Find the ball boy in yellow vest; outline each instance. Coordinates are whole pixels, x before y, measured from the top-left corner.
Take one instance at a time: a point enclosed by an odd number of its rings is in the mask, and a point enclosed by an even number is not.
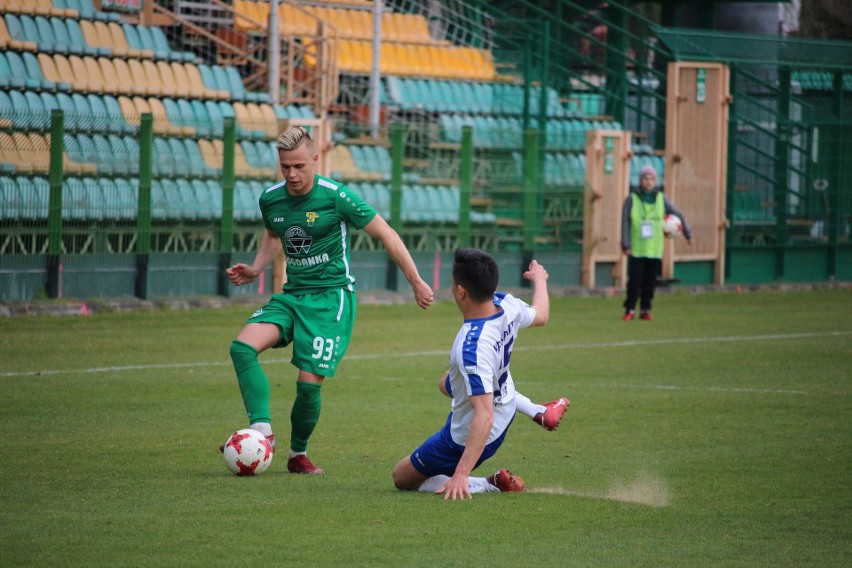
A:
[[[624,203],[622,214],[622,229],[621,244],[623,252],[628,256],[628,268],[627,295],[624,304],[625,312],[622,320],[629,321],[635,319],[635,308],[638,299],[640,306],[640,319],[645,320],[653,320],[651,309],[654,296],[657,276],[660,272],[664,241],[663,224],[665,216],[669,214],[677,215],[683,222],[683,234],[687,243],[691,245],[691,230],[681,211],[673,206],[658,187],[656,170],[651,165],[645,165],[640,172],[640,187],[629,194]]]

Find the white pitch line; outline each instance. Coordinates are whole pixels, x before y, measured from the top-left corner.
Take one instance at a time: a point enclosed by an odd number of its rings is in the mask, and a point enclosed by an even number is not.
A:
[[[731,336],[642,340],[633,340],[577,344],[519,346],[516,351],[544,351],[578,349],[635,347],[636,346],[755,341],[769,341],[843,336],[852,334],[852,331],[838,331],[834,332],[773,334],[749,336]],[[95,367],[80,369],[55,369],[49,370],[0,372],[0,377],[47,376],[81,373],[117,373],[126,371],[231,366],[229,361],[208,362],[202,362]],[[346,357],[347,360],[369,360],[373,359],[399,357],[441,356],[446,354],[446,350],[426,350],[405,352],[352,354]],[[268,364],[290,363],[290,358],[264,358],[261,363]]]

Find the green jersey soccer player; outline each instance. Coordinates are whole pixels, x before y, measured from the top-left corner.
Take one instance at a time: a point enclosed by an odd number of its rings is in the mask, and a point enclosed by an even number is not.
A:
[[[433,291],[420,276],[412,258],[396,231],[366,203],[344,185],[316,174],[319,160],[310,136],[304,128],[294,127],[282,132],[277,142],[283,181],[268,188],[258,200],[265,227],[253,265],[238,263],[226,270],[230,281],[237,286],[253,282],[283,249],[285,254],[287,281],[282,291],[254,313],[231,345],[230,352],[251,428],[259,431],[274,442],[271,425],[270,384],[258,360],[258,354],[268,349],[293,345],[291,362],[298,368],[295,399],[290,416],[291,434],[288,470],[295,473],[319,474],[323,472],[306,455],[308,441],[319,418],[321,403],[320,389],[324,379],[333,375],[349,344],[356,312],[356,300],[349,256],[350,228],[360,229],[381,242],[412,287],[417,305],[425,309],[433,302]]]

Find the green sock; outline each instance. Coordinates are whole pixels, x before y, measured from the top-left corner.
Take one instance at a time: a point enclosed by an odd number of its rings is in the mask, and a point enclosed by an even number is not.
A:
[[[270,395],[270,386],[266,375],[258,361],[258,353],[253,347],[240,341],[234,340],[231,345],[230,353],[237,376],[243,400],[249,419],[249,423],[264,422],[271,422]]]
[[[291,450],[295,452],[306,452],[308,441],[319,419],[321,404],[320,384],[296,381],[296,396],[291,413]]]

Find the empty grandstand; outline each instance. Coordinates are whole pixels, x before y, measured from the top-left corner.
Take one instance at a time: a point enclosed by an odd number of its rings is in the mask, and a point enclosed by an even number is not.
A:
[[[628,132],[631,145],[620,166],[633,186],[641,166],[651,163],[664,177],[674,162],[673,148],[666,148],[667,62],[703,56],[677,42],[688,32],[661,28],[646,16],[616,2],[556,1],[550,11],[537,4],[397,1],[380,4],[366,0],[269,0],[118,2],[91,0],[0,1],[0,299],[27,299],[44,290],[49,296],[227,294],[219,268],[233,258],[252,254],[260,228],[256,199],[278,176],[274,138],[289,123],[312,127],[323,146],[322,170],[371,201],[427,263],[461,245],[476,245],[520,259],[545,253],[556,259],[558,284],[580,284],[590,132]],[[734,88],[746,84],[730,126],[739,143],[729,146],[726,218],[731,224],[722,252],[731,257],[735,248],[827,244],[824,270],[812,268],[808,280],[843,274],[850,196],[838,188],[849,175],[848,146],[837,148],[848,125],[819,130],[834,110],[848,105],[848,46],[832,45],[842,57],[819,62],[805,45],[797,45],[808,57],[806,64],[777,57],[769,74],[757,63],[708,49],[703,54],[714,61],[726,57],[734,70]],[[780,266],[796,252],[768,252],[772,273],[752,274],[737,257],[726,267],[728,279],[790,279]],[[717,258],[705,249],[684,271],[688,280],[709,281]],[[200,273],[178,287],[163,274],[187,263]],[[819,163],[807,159],[818,139],[814,127],[829,139]],[[368,260],[373,243],[356,234],[352,249]],[[384,273],[366,286],[385,286]],[[710,220],[700,231],[718,231]]]

